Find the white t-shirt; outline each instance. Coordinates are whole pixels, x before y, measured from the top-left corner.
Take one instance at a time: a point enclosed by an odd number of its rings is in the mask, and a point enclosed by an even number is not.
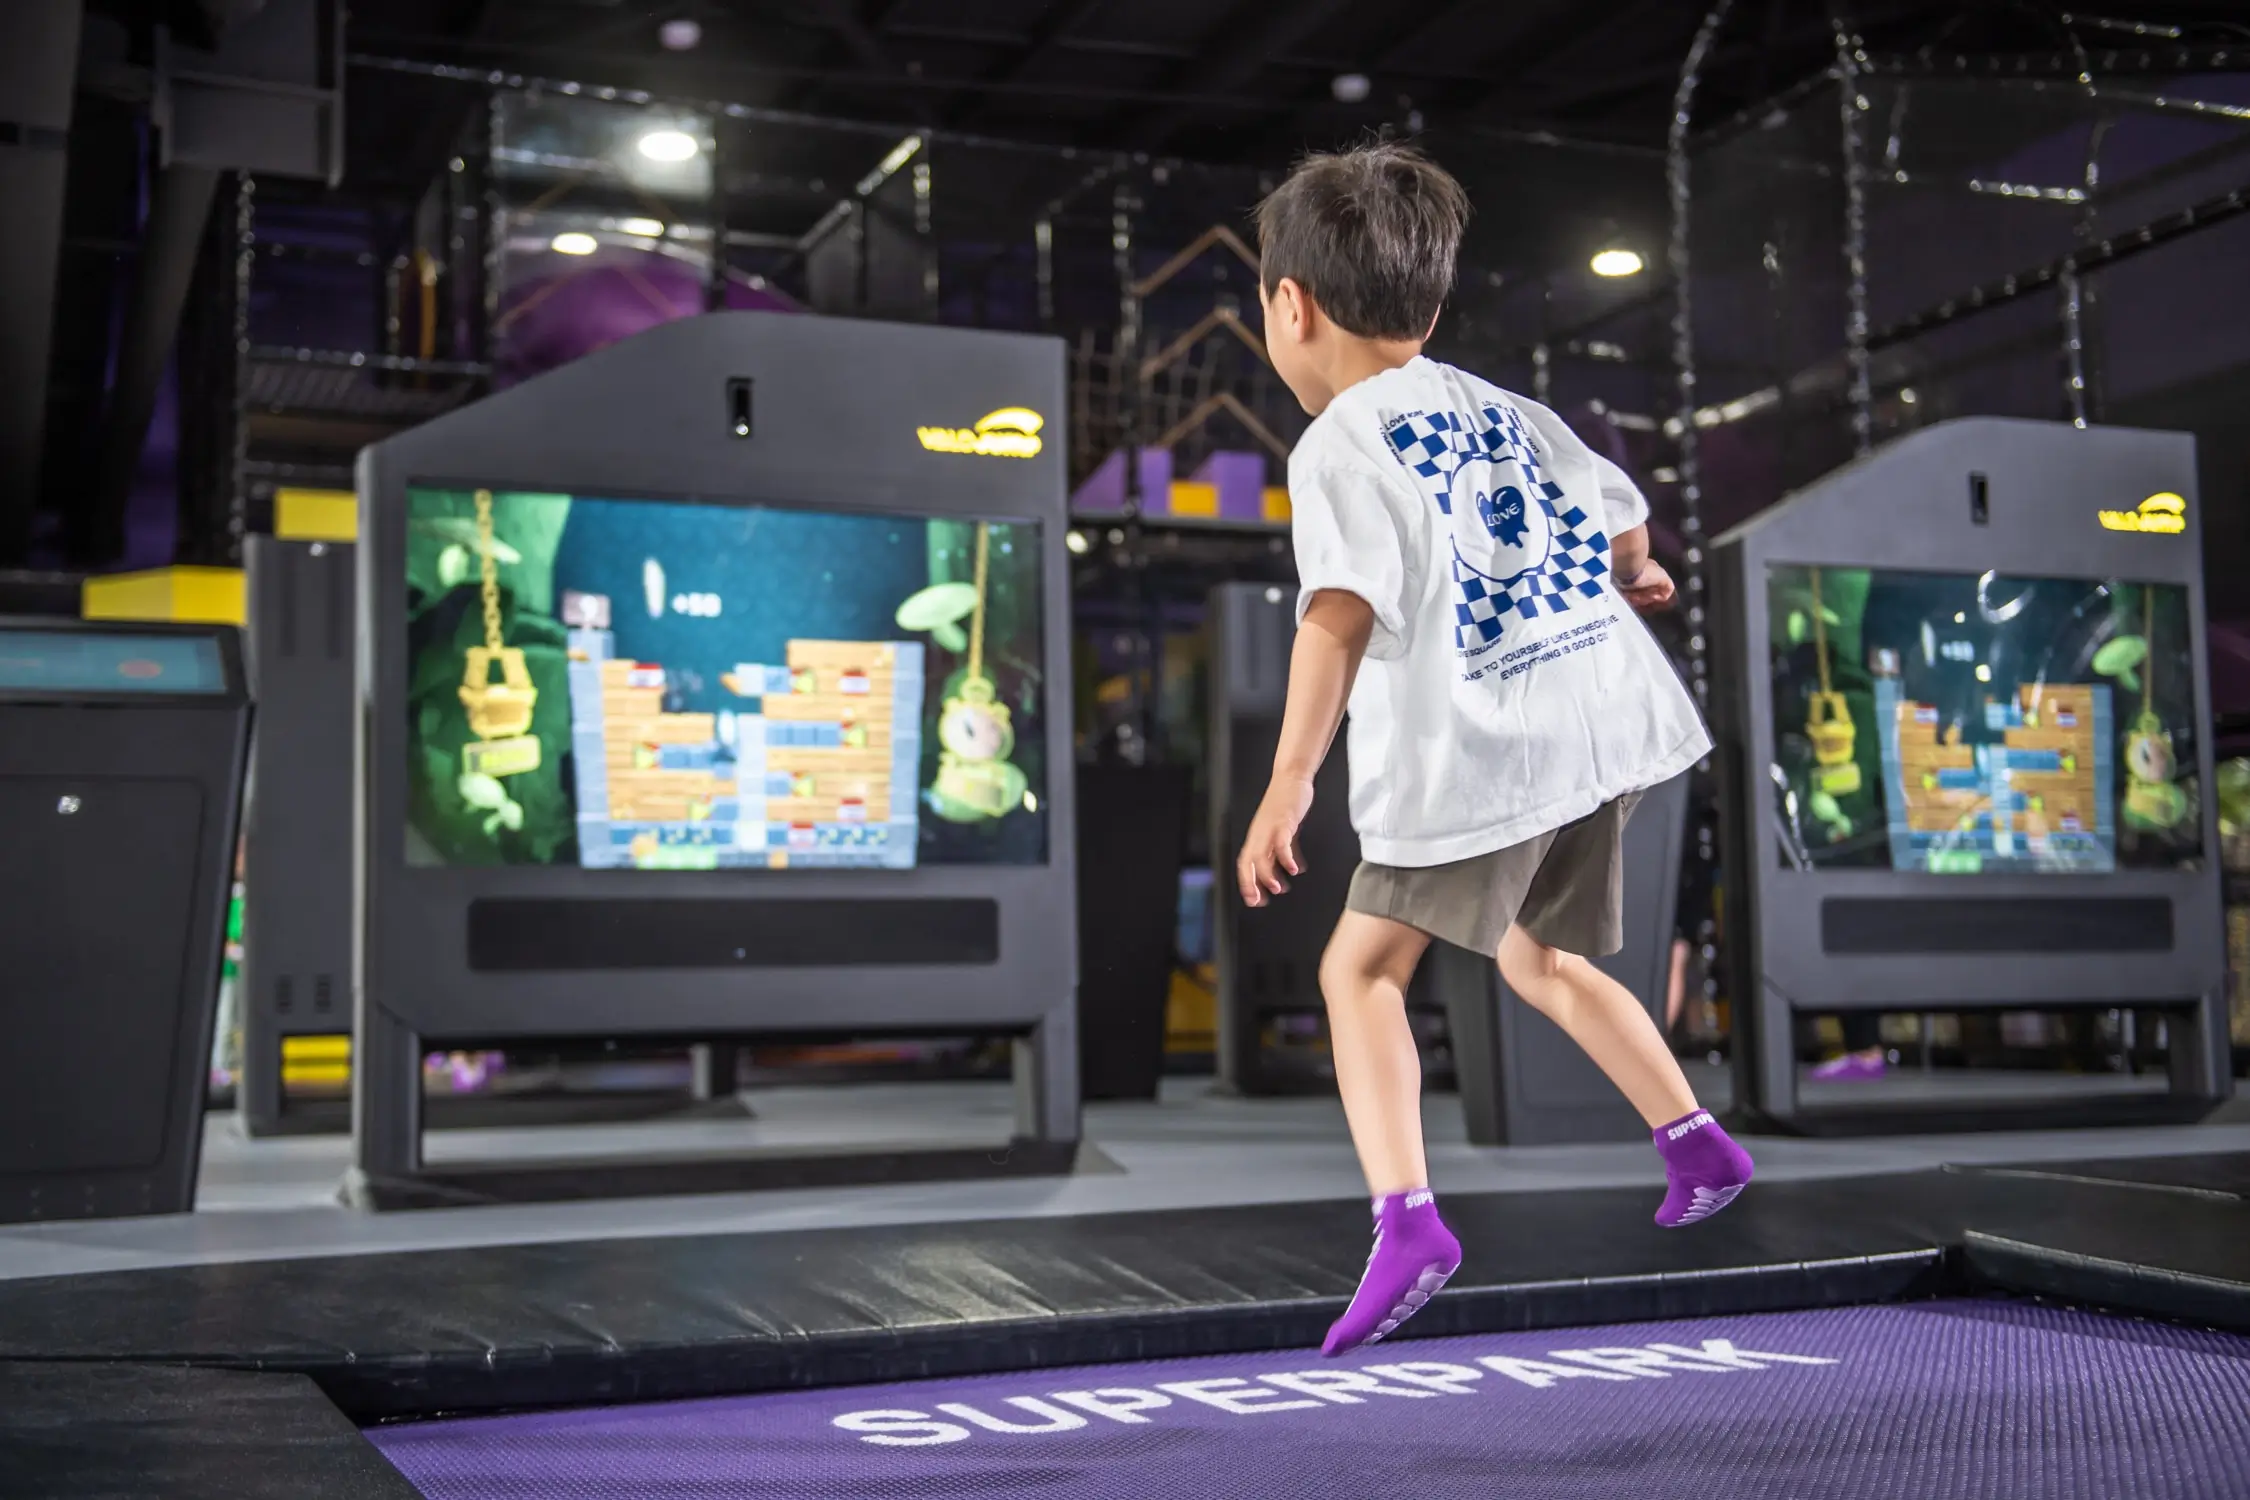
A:
[[[1609,538],[1647,520],[1647,502],[1619,468],[1590,451],[1553,412],[1452,367],[1420,357],[1344,390],[1308,428],[1288,464],[1301,620],[1314,593],[1339,589],[1366,600],[1377,621],[1349,703],[1350,811],[1366,860],[1410,869],[1455,862],[1509,847],[1588,815],[1611,799],[1664,782],[1704,757],[1712,746],[1693,702],[1660,647],[1611,583]]]

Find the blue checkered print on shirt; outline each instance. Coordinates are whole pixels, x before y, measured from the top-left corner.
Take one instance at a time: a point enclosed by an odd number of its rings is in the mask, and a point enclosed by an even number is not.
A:
[[[1526,621],[1568,611],[1577,600],[1597,598],[1602,592],[1601,578],[1609,571],[1607,535],[1597,528],[1586,528],[1587,515],[1578,507],[1558,516],[1542,497],[1537,501],[1555,522],[1554,548],[1540,568],[1506,583],[1486,577],[1463,563],[1456,550],[1453,572],[1461,596],[1456,605],[1456,646],[1465,651],[1499,640],[1510,617]]]
[[[1500,435],[1496,423],[1471,433],[1458,412],[1416,413],[1402,415],[1387,426],[1385,434],[1400,461],[1425,480],[1442,513],[1451,515],[1450,486],[1452,475],[1468,461],[1501,457],[1501,451],[1496,445]],[[1498,416],[1488,408],[1488,416]]]
[[[1473,430],[1458,412],[1408,413],[1390,420],[1384,434],[1402,464],[1424,479],[1442,514],[1451,515],[1451,477],[1471,460],[1515,460],[1529,482],[1527,503],[1539,506],[1553,527],[1553,546],[1543,563],[1528,574],[1503,582],[1475,571],[1455,553],[1453,572],[1460,596],[1456,604],[1456,645],[1465,652],[1499,640],[1510,617],[1526,621],[1568,611],[1576,600],[1598,598],[1608,565],[1609,540],[1578,506],[1559,513],[1553,503],[1563,498],[1560,487],[1547,480],[1527,426],[1516,410],[1488,404],[1480,409],[1481,421]]]

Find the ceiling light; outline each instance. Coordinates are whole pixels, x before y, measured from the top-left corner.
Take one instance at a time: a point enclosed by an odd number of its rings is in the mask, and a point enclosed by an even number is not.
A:
[[[1607,278],[1622,278],[1639,274],[1644,269],[1644,262],[1639,254],[1629,249],[1613,248],[1598,252],[1590,261],[1590,268],[1595,275]]]
[[[643,134],[638,140],[638,149],[645,158],[662,163],[681,163],[692,159],[699,154],[701,146],[693,137],[677,129],[656,129]]]
[[[592,235],[581,232],[565,232],[556,236],[551,243],[551,249],[557,253],[576,256],[592,255],[598,249],[598,243]]]
[[[666,233],[666,226],[660,221],[648,218],[629,218],[619,222],[617,228],[624,234],[645,238],[660,238]]]
[[[1359,73],[1348,73],[1334,76],[1331,87],[1334,98],[1340,102],[1354,104],[1364,101],[1370,93],[1371,83],[1367,75]]]
[[[1071,530],[1065,536],[1066,549],[1074,555],[1084,555],[1089,551],[1090,543],[1085,533],[1077,530]]]
[[[1902,388],[1898,394],[1898,399],[1902,404],[1911,405],[1916,403],[1918,399],[1917,392],[1911,388]]]
[[[700,23],[690,18],[681,18],[664,22],[659,31],[659,40],[666,49],[674,51],[688,51],[698,46],[702,38]]]

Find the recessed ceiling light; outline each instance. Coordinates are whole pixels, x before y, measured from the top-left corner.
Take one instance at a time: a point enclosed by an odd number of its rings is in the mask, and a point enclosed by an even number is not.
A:
[[[1367,75],[1359,73],[1348,73],[1335,76],[1332,80],[1332,94],[1339,102],[1354,104],[1364,101],[1370,93],[1371,84]]]
[[[592,235],[581,232],[567,232],[556,235],[551,243],[551,249],[557,253],[576,256],[592,255],[597,249],[599,244]]]
[[[675,129],[656,129],[643,134],[638,140],[638,149],[643,156],[653,161],[664,163],[681,163],[692,159],[700,153],[700,145],[692,136]]]
[[[660,221],[648,218],[629,218],[619,222],[618,227],[619,231],[625,234],[645,238],[660,238],[666,233],[666,226]]]
[[[1642,257],[1631,249],[1614,248],[1601,251],[1592,258],[1590,267],[1595,275],[1607,278],[1622,278],[1639,274],[1644,268]]]
[[[699,22],[689,18],[680,18],[664,22],[659,31],[660,42],[667,50],[680,51],[691,50],[698,46],[702,38],[702,32]]]

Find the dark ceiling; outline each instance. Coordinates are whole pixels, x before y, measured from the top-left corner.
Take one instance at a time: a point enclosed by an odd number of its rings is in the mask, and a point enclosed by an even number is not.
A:
[[[1680,64],[1706,8],[1704,0],[985,0],[386,0],[361,0],[349,30],[351,50],[1087,148],[1265,165],[1378,128],[1537,131],[1651,147],[1662,144]],[[2137,43],[2131,25],[2172,25],[2203,40],[2250,39],[2250,7],[2241,0],[2100,0],[2101,19],[2064,22],[2065,0],[1840,0],[1872,50],[2040,49]],[[1826,65],[1835,52],[1827,0],[1739,0],[1712,59],[1699,117],[1718,118]],[[427,94],[399,75],[355,74],[355,111],[420,114]],[[658,36],[666,20],[693,20],[702,36],[691,51],[666,51]],[[370,172],[401,165],[394,136],[366,131]],[[1340,102],[1334,80],[1354,73],[1368,80],[1363,100]]]

